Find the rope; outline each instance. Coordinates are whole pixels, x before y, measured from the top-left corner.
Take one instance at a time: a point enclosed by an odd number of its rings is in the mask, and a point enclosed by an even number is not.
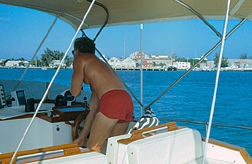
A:
[[[86,18],[90,11],[95,1],[96,0],[93,0],[84,16],[82,21],[73,38],[72,39],[72,40],[62,60],[61,61],[60,65],[59,65],[57,70],[54,75],[46,90],[42,99],[38,105],[38,106],[28,126],[26,129],[24,134],[19,144],[12,157],[10,164],[12,164],[20,147],[23,142],[23,141],[25,138],[33,122],[39,110],[42,105],[42,104],[46,97],[52,84],[58,73],[62,64],[66,57],[74,41],[74,39],[75,39],[83,24],[86,19]]]
[[[57,16],[48,30],[48,31],[38,47],[33,56],[32,59],[31,59],[26,67],[26,68],[23,73],[16,85],[13,90],[14,91],[16,90],[22,80],[28,69],[30,65],[31,61],[33,61],[38,52],[46,39],[48,36],[51,30],[54,26],[56,22],[59,17],[60,16]]]
[[[221,43],[222,43],[221,46],[219,58],[218,68],[217,71],[215,85],[213,97],[211,109],[209,120],[209,125],[207,131],[206,139],[205,144],[205,149],[203,157],[203,159],[202,163],[204,164],[205,162],[207,150],[209,138],[210,137],[210,133],[211,129],[213,116],[215,107],[216,98],[218,86],[220,70],[221,66],[223,51],[224,51],[225,39],[226,32],[227,28],[228,20],[228,16],[230,4],[230,0],[228,0],[227,5],[226,13],[225,22],[223,30],[223,35]]]

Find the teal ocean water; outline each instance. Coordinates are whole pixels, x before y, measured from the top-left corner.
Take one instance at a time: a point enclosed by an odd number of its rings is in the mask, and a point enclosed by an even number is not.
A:
[[[246,148],[246,149],[252,157],[252,85],[252,72],[221,72],[220,77],[216,100],[215,110],[213,119],[213,123],[217,124],[233,126],[240,126],[245,127],[245,129],[217,126],[213,125],[210,138],[212,138],[240,146]],[[159,118],[168,118],[172,120],[177,120],[177,124],[180,126],[187,126],[195,128],[199,130],[204,138],[205,136],[205,124],[186,123],[185,120],[208,122],[213,96],[216,72],[205,72],[193,71],[185,77],[152,105],[152,109]],[[145,106],[152,102],[155,99],[175,81],[185,72],[183,71],[172,72],[156,71],[143,71],[143,103]],[[140,71],[116,71],[137,98],[140,99]],[[52,69],[45,70],[37,69],[29,69],[22,80],[27,81],[33,81],[50,82],[56,70]],[[19,80],[24,70],[25,69],[0,69],[0,85],[2,80]],[[65,69],[67,70],[60,70],[56,78],[54,83],[70,86],[72,70]],[[134,98],[133,98],[135,109],[135,116],[137,119],[140,115],[140,106]],[[84,84],[84,90],[89,91],[89,87]]]

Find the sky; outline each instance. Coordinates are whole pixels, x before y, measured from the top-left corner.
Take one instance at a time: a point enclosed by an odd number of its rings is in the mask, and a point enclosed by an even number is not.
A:
[[[101,53],[107,57],[127,57],[134,52],[141,50],[148,55],[166,55],[171,56],[172,52],[174,52],[178,58],[195,58],[200,57],[206,53],[220,40],[214,32],[201,21],[197,20],[190,20],[188,21],[175,21],[158,23],[144,24],[143,26],[143,30],[140,30],[140,25],[109,26],[104,28],[100,35],[96,40],[96,46]],[[32,58],[41,42],[55,18],[49,14],[34,10],[0,4],[0,59],[12,58],[17,59],[22,57],[29,61]],[[248,57],[252,57],[252,47],[251,43],[252,39],[252,21],[248,21],[240,27],[225,43],[224,57],[229,58],[240,58],[240,55],[246,53]],[[46,48],[53,50],[57,50],[65,53],[75,33],[74,29],[68,24],[60,20],[59,19],[53,28],[47,39],[36,56],[40,59]],[[215,21],[208,21],[222,34],[224,21]],[[90,38],[94,38],[99,29],[90,29],[85,32]],[[231,30],[238,22],[233,20],[229,22],[227,31]],[[207,58],[211,61],[214,57],[215,53],[219,53],[220,49],[219,47]],[[77,36],[80,37],[81,33]]]

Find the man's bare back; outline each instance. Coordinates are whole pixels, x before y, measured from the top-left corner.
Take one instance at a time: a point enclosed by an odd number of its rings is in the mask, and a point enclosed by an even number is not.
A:
[[[121,80],[118,76],[113,69],[112,69],[105,63],[92,54],[85,54],[83,55],[84,67],[84,74],[87,76],[84,76],[84,81],[87,85],[88,83],[94,92],[95,91],[99,98],[101,98],[102,95],[110,90],[124,90],[124,86]]]
[[[124,85],[121,80],[119,76],[115,73],[115,71],[102,61],[93,54],[87,53],[81,53],[76,56],[73,65],[82,65],[82,68],[77,68],[79,69],[83,69],[83,77],[82,81],[87,84],[89,84],[92,91],[96,92],[97,96],[101,99],[102,95],[110,90],[124,90]],[[78,71],[76,72],[74,67],[74,74],[75,72],[79,75]]]

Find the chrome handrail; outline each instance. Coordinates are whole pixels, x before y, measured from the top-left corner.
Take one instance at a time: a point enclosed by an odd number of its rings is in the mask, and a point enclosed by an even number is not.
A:
[[[208,122],[201,121],[189,120],[176,119],[170,118],[159,118],[160,121],[168,121],[183,122],[197,124],[204,124],[206,128],[208,126]],[[218,126],[227,127],[241,129],[252,130],[252,127],[246,126],[240,126],[225,124],[216,123],[212,123],[213,126]]]

